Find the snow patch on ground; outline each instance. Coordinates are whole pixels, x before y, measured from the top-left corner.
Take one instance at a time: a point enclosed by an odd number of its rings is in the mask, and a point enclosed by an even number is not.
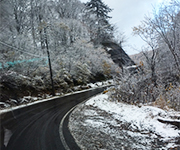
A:
[[[91,83],[87,84],[87,86],[89,86],[93,88],[94,88],[105,85],[113,84],[115,82],[112,80],[109,80],[101,82]]]
[[[158,121],[158,117],[165,118],[170,118],[172,113],[175,115],[180,113],[179,112],[171,111],[171,112],[163,110],[162,109],[150,106],[135,106],[117,102],[113,102],[108,99],[108,93],[104,94],[101,94],[92,98],[80,106],[78,106],[72,114],[70,118],[69,128],[82,149],[96,149],[98,146],[98,149],[124,149],[128,148],[133,149],[166,149],[175,147],[180,146],[179,140],[180,138],[180,130],[174,126],[165,124]],[[98,140],[99,145],[95,144]],[[87,144],[89,145],[87,148]],[[119,143],[117,142],[122,141]],[[104,139],[101,138],[104,137]]]
[[[172,126],[161,123],[157,120],[159,116],[168,116],[168,113],[161,109],[150,106],[143,106],[139,108],[138,106],[130,105],[121,103],[117,103],[109,101],[108,100],[108,95],[106,94],[102,94],[98,96],[91,99],[85,103],[85,105],[89,105],[95,107],[97,107],[102,110],[106,111],[111,114],[113,114],[114,119],[116,119],[130,123],[132,127],[142,131],[146,130],[147,131],[151,131],[156,133],[159,135],[160,135],[165,138],[171,138],[176,137],[180,135],[180,131],[175,130]]]

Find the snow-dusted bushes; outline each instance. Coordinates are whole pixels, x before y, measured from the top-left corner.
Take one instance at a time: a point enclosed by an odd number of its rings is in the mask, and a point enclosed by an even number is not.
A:
[[[176,110],[180,110],[180,86],[179,77],[170,79],[172,80],[167,80],[168,76],[166,76],[162,77],[162,75],[157,77],[157,80],[155,84],[151,77],[151,73],[149,73],[145,71],[146,72],[133,74],[127,73],[124,75],[116,76],[115,79],[116,87],[115,87],[112,95],[111,96],[112,100],[116,100],[132,104],[141,104],[139,103],[148,104],[156,104],[160,107],[163,108],[168,107],[172,108]]]
[[[179,44],[180,38],[179,34],[180,24],[180,9],[178,1],[172,1],[166,4],[162,3],[158,9],[153,10],[152,18],[146,16],[139,26],[133,28],[134,34],[139,35],[146,43],[146,50],[152,50],[147,52],[143,52],[145,58],[144,62],[146,70],[146,77],[150,72],[151,76],[148,77],[148,81],[153,81],[152,87],[148,85],[148,88],[156,89],[150,91],[156,91],[158,97],[158,101],[162,101],[171,107],[175,109],[180,110],[179,104],[180,102],[179,90],[180,82],[180,53],[179,48],[180,42]],[[152,92],[153,96],[153,100],[156,100],[156,95]],[[139,81],[138,82],[136,89],[138,89]],[[146,101],[151,101],[151,98]],[[150,95],[146,92],[145,94]],[[143,61],[142,59],[139,61]]]
[[[115,94],[113,94],[112,98],[115,99],[119,100],[117,101],[122,101],[133,104],[139,103],[143,103],[148,102],[155,101],[158,95],[158,90],[156,86],[155,87],[149,75],[141,74],[140,73],[134,74],[133,75],[129,73],[128,74],[122,75],[118,77],[115,77],[116,83],[117,85],[115,89]]]
[[[105,78],[109,78],[111,77],[111,73],[114,72],[114,68],[118,68],[117,67],[112,61],[109,57],[105,50],[99,46],[99,48],[94,48],[93,44],[83,39],[79,39],[71,45],[65,47],[61,47],[60,51],[63,51],[63,53],[57,53],[59,52],[54,53],[52,57],[53,57],[52,63],[53,69],[56,73],[58,69],[59,74],[61,71],[59,70],[66,70],[73,80],[74,80],[82,84],[88,83],[90,80],[98,76],[98,74],[103,74],[104,76],[104,80]]]
[[[69,46],[65,46],[57,49],[57,51],[51,52],[51,58],[53,78],[54,82],[55,92],[61,93],[67,92],[73,89],[73,86],[80,85],[84,85],[92,81],[95,82],[101,80],[109,79],[113,70],[117,67],[108,56],[104,49],[100,47],[98,48],[94,48],[93,44],[89,43],[84,40],[78,40],[73,44]],[[11,67],[1,69],[1,76],[7,76],[9,77],[6,82],[12,84],[12,88],[10,89],[16,88],[16,92],[22,92],[17,90],[21,90],[24,85],[25,92],[20,93],[12,97],[17,100],[18,98],[23,96],[23,94],[27,96],[37,96],[37,93],[42,94],[47,92],[47,93],[51,94],[51,84],[49,68],[48,64],[47,59],[41,60],[32,59],[28,59],[28,57],[22,57],[20,62]],[[3,100],[8,99],[8,95],[6,98],[4,96]],[[7,90],[7,95],[11,91]],[[8,75],[12,73],[14,75]],[[1,90],[0,92],[2,94],[3,94]],[[4,87],[7,85],[3,85]],[[28,80],[25,79],[28,78]]]
[[[164,95],[164,98],[168,105],[169,106],[172,108],[174,108],[176,110],[180,110],[180,84],[176,85],[172,85],[172,83],[170,83],[168,87],[167,86],[166,91]]]

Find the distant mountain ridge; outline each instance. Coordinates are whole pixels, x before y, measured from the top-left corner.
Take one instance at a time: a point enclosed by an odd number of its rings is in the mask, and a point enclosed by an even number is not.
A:
[[[144,62],[146,61],[146,59],[143,53],[144,52],[139,52],[139,53],[132,55],[128,56],[137,64],[139,64],[141,61]],[[152,52],[153,51],[150,51],[146,52],[147,54],[151,56]]]

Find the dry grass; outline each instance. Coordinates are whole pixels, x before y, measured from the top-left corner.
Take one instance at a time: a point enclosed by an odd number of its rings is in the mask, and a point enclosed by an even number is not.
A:
[[[166,101],[164,96],[160,95],[156,100],[156,101],[151,103],[151,105],[162,109],[164,110],[168,109],[168,102]]]

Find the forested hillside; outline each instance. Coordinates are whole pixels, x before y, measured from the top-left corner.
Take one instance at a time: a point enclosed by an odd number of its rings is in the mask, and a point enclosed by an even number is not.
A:
[[[0,2],[0,54],[0,70],[1,92],[1,100],[6,100],[10,98],[15,99],[24,95],[36,95],[40,93],[45,93],[54,94],[52,90],[52,84],[54,87],[55,92],[64,92],[76,85],[82,85],[90,82],[94,82],[111,78],[111,73],[118,70],[118,66],[115,65],[105,50],[101,45],[101,42],[105,40],[113,40],[113,26],[108,22],[111,17],[107,15],[111,10],[109,7],[100,1],[91,1],[85,4],[78,0],[2,0]]]
[[[1,21],[0,26],[0,74],[1,100],[5,101],[8,99],[17,99],[25,95],[34,96],[46,94],[56,95],[54,94],[75,91],[74,86],[83,85],[87,83],[105,80],[110,78],[114,78],[117,84],[115,100],[118,99],[130,103],[143,103],[161,101],[165,104],[176,109],[180,108],[179,90],[180,72],[180,32],[180,4],[177,0],[173,0],[168,4],[163,3],[158,9],[154,9],[153,13],[153,17],[145,17],[139,26],[133,27],[133,34],[141,37],[146,42],[146,46],[143,48],[141,53],[143,57],[138,59],[137,57],[132,61],[129,57],[123,50],[120,44],[116,44],[117,39],[114,38],[115,30],[114,25],[110,24],[110,18],[109,13],[113,10],[100,0],[91,0],[87,3],[83,3],[77,0],[0,0],[0,17]],[[135,65],[132,67],[128,66]]]

